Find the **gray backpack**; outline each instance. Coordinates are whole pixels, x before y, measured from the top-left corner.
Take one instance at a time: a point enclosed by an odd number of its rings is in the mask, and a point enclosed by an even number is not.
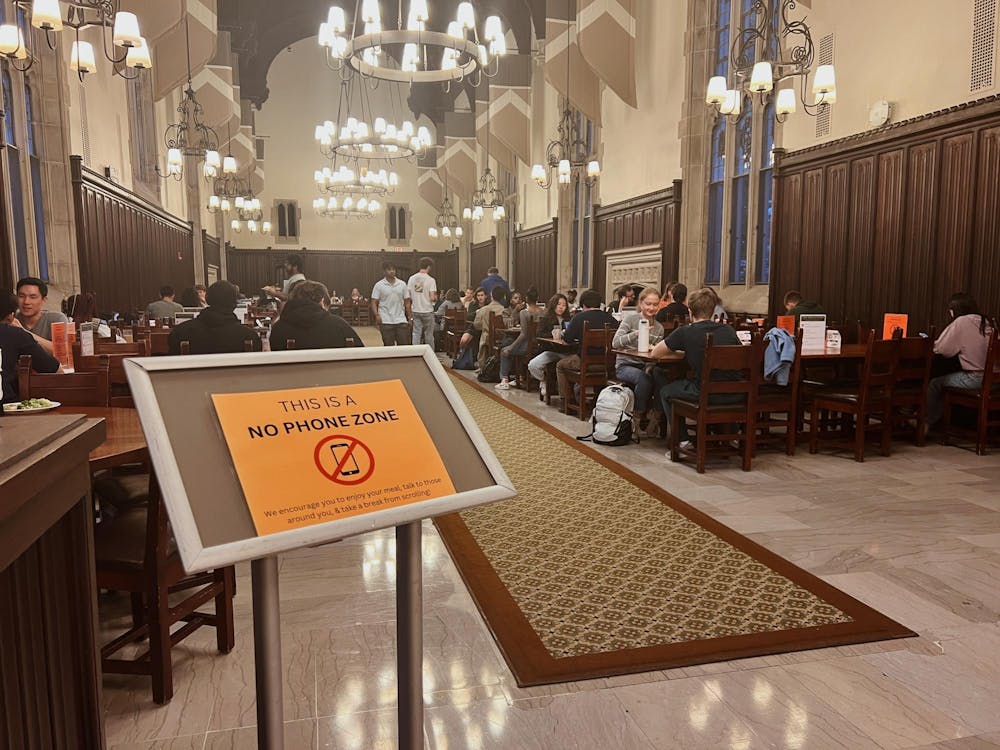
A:
[[[629,444],[633,438],[633,424],[634,394],[628,387],[612,385],[604,388],[598,396],[591,420],[592,430],[591,435],[578,437],[579,440],[591,440],[596,444],[617,446]]]

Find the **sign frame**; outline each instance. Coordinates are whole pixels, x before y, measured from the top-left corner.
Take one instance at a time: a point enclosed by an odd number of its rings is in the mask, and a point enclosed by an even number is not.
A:
[[[304,350],[187,356],[151,357],[125,360],[125,369],[146,438],[151,458],[185,569],[189,572],[202,571],[387,528],[398,527],[428,518],[510,498],[516,495],[515,489],[434,352],[426,345],[411,346]],[[350,517],[336,519],[313,525],[210,546],[203,544],[153,386],[152,377],[158,372],[253,366],[323,363],[345,361],[376,361],[397,358],[422,359],[465,433],[457,433],[457,439],[469,439],[493,481],[493,485]],[[286,390],[288,385],[277,384],[275,390]]]

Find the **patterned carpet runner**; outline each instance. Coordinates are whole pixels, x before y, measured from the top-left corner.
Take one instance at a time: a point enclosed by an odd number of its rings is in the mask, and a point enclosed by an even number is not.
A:
[[[537,685],[768,654],[910,636],[914,633],[668,494],[656,486],[477,385],[456,376],[456,387],[518,490],[517,498],[435,520],[443,539],[520,685]]]

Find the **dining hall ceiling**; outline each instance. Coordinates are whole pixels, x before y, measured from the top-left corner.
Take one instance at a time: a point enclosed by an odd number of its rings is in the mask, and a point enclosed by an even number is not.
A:
[[[267,78],[269,69],[279,53],[296,42],[316,36],[320,21],[325,19],[331,4],[340,4],[349,18],[354,17],[355,3],[351,0],[343,0],[333,3],[329,0],[292,0],[285,2],[270,0],[218,0],[219,30],[230,31],[233,51],[239,56],[239,80],[242,98],[250,100],[258,109],[269,97]],[[545,20],[545,0],[490,0],[481,3],[474,0],[478,20],[494,14],[500,16],[505,27],[512,30],[518,49],[523,52],[532,49],[533,37],[544,38]],[[416,116],[427,115],[435,124],[443,121],[445,112],[453,111],[456,97],[464,90],[468,90],[469,101],[476,100],[470,81],[460,85],[453,85],[447,93],[441,84],[413,84],[408,102]],[[459,0],[430,0],[431,26],[444,31],[448,21],[454,18]],[[396,6],[396,0],[382,0],[383,13]],[[403,0],[405,12],[409,0]]]

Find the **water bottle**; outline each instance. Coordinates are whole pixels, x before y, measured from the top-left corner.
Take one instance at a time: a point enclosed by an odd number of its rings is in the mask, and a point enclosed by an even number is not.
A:
[[[650,326],[649,322],[645,317],[641,317],[638,326],[638,351],[644,353],[649,351],[650,337]]]

